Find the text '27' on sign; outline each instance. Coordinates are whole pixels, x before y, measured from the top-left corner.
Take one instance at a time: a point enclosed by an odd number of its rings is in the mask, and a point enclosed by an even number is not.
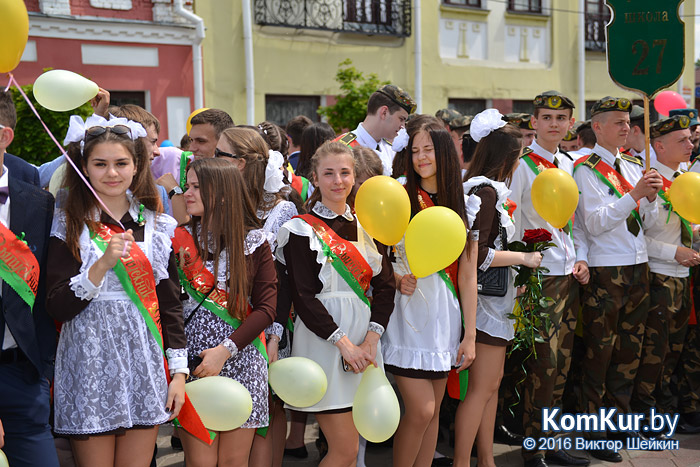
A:
[[[611,23],[607,27],[607,46],[609,74],[614,81],[622,87],[637,91],[652,97],[659,91],[675,83],[683,73],[685,53],[685,24],[680,18],[678,11],[683,0],[605,0],[611,8],[613,14]]]

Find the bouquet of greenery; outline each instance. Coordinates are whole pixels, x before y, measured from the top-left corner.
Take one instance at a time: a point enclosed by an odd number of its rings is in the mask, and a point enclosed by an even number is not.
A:
[[[511,352],[521,349],[527,352],[525,359],[532,355],[536,356],[535,343],[543,342],[542,335],[549,333],[550,321],[549,315],[543,311],[555,301],[551,298],[543,296],[542,285],[542,275],[549,270],[543,267],[531,268],[522,265],[512,266],[517,272],[514,285],[519,288],[524,288],[524,292],[515,299],[519,306],[514,313],[509,314],[508,317],[515,320],[515,335]],[[522,241],[509,242],[508,247],[510,251],[525,252],[543,252],[554,245],[551,233],[545,229],[532,229],[525,230]]]

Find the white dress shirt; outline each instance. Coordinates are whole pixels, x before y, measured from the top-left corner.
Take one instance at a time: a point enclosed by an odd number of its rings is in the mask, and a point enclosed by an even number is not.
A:
[[[516,230],[516,240],[522,239],[525,231],[532,229],[547,229],[552,235],[552,242],[557,245],[544,251],[541,266],[550,269],[547,275],[560,276],[571,274],[576,258],[576,254],[572,237],[561,229],[556,229],[541,217],[534,208],[531,197],[531,188],[536,175],[527,163],[522,159],[512,178],[510,187],[511,191],[509,198],[517,204],[513,217]],[[529,148],[536,154],[571,175],[573,171],[573,163],[571,159],[557,150],[554,154],[541,147],[534,141]]]
[[[392,176],[392,166],[395,153],[390,144],[385,141],[376,141],[365,128],[361,122],[353,132],[357,138],[357,142],[362,146],[374,150],[382,161],[383,169],[383,175]]]
[[[679,216],[674,212],[669,215],[668,207],[664,206],[659,212],[656,220],[645,229],[645,235],[648,251],[650,272],[676,277],[689,277],[689,268],[682,265],[675,260],[675,256],[678,246],[682,246],[681,237],[681,229],[683,229]],[[670,181],[674,180],[676,171],[657,161],[653,167],[666,179]],[[663,203],[663,199],[658,202]]]
[[[584,157],[590,155],[593,150],[593,148],[583,147],[575,151],[571,151],[567,153],[573,158],[574,162],[576,162],[579,158]]]
[[[574,237],[581,235],[588,239],[588,251],[586,259],[590,267],[621,266],[640,264],[648,261],[647,248],[643,228],[655,222],[658,213],[657,202],[649,203],[646,198],[642,198],[639,205],[639,213],[643,223],[636,237],[628,231],[626,219],[638,205],[629,193],[620,198],[605,184],[600,180],[593,170],[584,165],[579,165],[574,173],[574,178],[579,188],[580,194],[574,229],[582,229]],[[621,175],[634,187],[643,175],[643,166],[620,159]],[[620,153],[613,154],[597,143],[593,150],[605,163],[614,168],[615,159],[620,157]]]
[[[4,204],[0,204],[0,222],[9,229],[10,225],[9,221],[10,219],[10,199],[9,196]],[[4,335],[2,345],[2,350],[18,347],[6,323],[5,326]],[[9,173],[8,169],[3,165],[2,167],[3,171],[0,177],[0,187],[8,187]],[[1,294],[1,288],[4,281],[0,278],[0,296]]]

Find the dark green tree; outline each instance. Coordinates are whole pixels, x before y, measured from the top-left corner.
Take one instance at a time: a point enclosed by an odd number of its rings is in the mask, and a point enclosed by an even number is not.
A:
[[[31,163],[38,165],[56,158],[62,153],[47,133],[17,88],[11,87],[12,94],[17,113],[17,121],[14,140],[8,148],[7,152],[15,155]],[[59,142],[62,143],[67,131],[70,115],[78,115],[84,118],[92,114],[92,109],[89,102],[74,110],[65,112],[56,112],[49,110],[37,103],[33,95],[32,84],[21,87],[34,106],[44,122]]]
[[[337,96],[336,104],[319,108],[318,114],[327,117],[329,123],[337,133],[356,128],[358,124],[364,120],[366,113],[368,100],[372,93],[385,84],[389,84],[389,81],[380,81],[376,73],[365,74],[355,68],[349,58],[340,63],[335,79],[340,84],[341,94]]]

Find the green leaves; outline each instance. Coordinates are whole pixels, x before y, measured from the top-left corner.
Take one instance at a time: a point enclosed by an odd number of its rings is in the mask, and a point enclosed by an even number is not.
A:
[[[355,129],[359,123],[363,121],[367,112],[367,104],[369,97],[383,85],[390,83],[386,81],[380,81],[377,75],[373,73],[366,75],[354,67],[350,58],[340,63],[335,79],[339,83],[342,94],[338,95],[335,104],[317,109],[320,115],[327,117],[329,123],[337,133]]]

